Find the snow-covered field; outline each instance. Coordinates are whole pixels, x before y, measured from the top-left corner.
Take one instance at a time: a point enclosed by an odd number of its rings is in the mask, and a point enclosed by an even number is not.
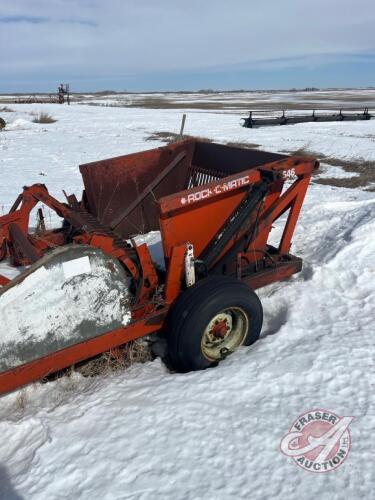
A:
[[[374,437],[375,431],[375,325],[375,195],[369,190],[340,188],[312,183],[296,231],[292,251],[304,259],[304,270],[288,281],[270,286],[259,292],[266,315],[261,341],[250,347],[244,347],[212,370],[181,375],[170,373],[160,360],[133,366],[125,372],[86,379],[78,374],[45,384],[36,384],[0,399],[0,499],[160,499],[164,500],[295,499],[371,499],[375,490]],[[159,140],[145,140],[156,131],[178,132],[182,109],[109,108],[80,105],[10,105],[15,112],[6,114],[7,131],[0,133],[0,210],[7,211],[24,185],[41,182],[48,186],[52,194],[62,199],[61,189],[80,195],[82,185],[77,164],[159,146]],[[274,152],[309,150],[339,160],[375,162],[375,121],[348,123],[306,124],[250,130],[239,127],[239,114],[194,110],[188,113],[185,133],[209,138],[222,142],[246,142]],[[353,446],[345,463],[335,471],[323,474],[307,473],[279,451],[280,441],[298,416],[316,407],[354,418],[350,428]],[[48,111],[58,121],[47,125],[32,123],[31,112]],[[350,175],[338,166],[323,165],[323,177]],[[280,233],[276,226],[273,237]]]

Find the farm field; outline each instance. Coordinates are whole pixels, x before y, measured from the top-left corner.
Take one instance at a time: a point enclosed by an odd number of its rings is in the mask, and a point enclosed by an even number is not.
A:
[[[251,109],[333,110],[342,107],[375,109],[375,90],[254,93],[208,93],[80,95],[69,106],[54,104],[12,104],[9,96],[0,96],[0,115],[8,124],[0,134],[0,214],[7,212],[24,185],[45,183],[53,196],[63,200],[62,189],[81,197],[82,185],[78,164],[161,146],[179,132],[182,113],[187,113],[185,134],[219,142],[290,154],[311,155],[321,160],[320,172],[314,176],[297,227],[291,251],[304,259],[303,271],[288,280],[259,290],[265,316],[261,340],[249,347],[243,347],[212,370],[183,374],[171,373],[159,358],[121,371],[88,378],[74,372],[55,381],[38,383],[0,398],[0,433],[5,437],[0,447],[0,499],[114,498],[151,500],[303,498],[342,499],[370,499],[375,483],[372,437],[375,430],[375,326],[375,119],[361,122],[315,123],[253,129],[242,128],[239,121]],[[350,426],[352,445],[348,458],[337,470],[324,474],[308,473],[280,452],[280,442],[298,416],[312,409],[327,409],[338,415],[355,417]],[[57,120],[53,123],[33,123],[33,119],[43,111]],[[0,263],[0,273],[11,275],[15,271]],[[46,222],[53,227],[57,220],[46,211]],[[278,224],[271,233],[274,240],[281,236]],[[157,233],[149,241],[157,242]]]

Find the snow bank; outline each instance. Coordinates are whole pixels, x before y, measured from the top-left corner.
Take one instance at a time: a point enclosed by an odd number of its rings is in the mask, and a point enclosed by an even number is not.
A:
[[[125,373],[102,378],[84,379],[79,376],[43,385],[36,384],[21,392],[2,398],[0,409],[0,433],[11,437],[6,447],[0,447],[0,463],[5,465],[13,487],[29,499],[72,497],[77,498],[186,499],[309,498],[338,499],[370,498],[375,478],[372,462],[372,433],[375,429],[375,404],[373,386],[375,370],[373,358],[374,338],[375,283],[373,257],[375,250],[374,232],[375,202],[371,194],[316,185],[310,190],[294,243],[294,253],[303,254],[305,265],[303,272],[287,282],[269,286],[260,292],[265,312],[265,323],[261,340],[250,348],[243,348],[215,369],[182,375],[169,373],[160,360],[144,365],[135,366]],[[279,444],[294,419],[304,411],[316,407],[327,408],[341,415],[355,416],[350,429],[353,445],[347,461],[334,472],[317,476],[300,469],[280,452]],[[16,410],[21,393],[25,400],[26,410]]]
[[[27,120],[20,118],[19,118],[6,125],[8,126],[7,127],[7,131],[11,131],[21,129],[19,130],[29,129],[33,127],[31,120]]]

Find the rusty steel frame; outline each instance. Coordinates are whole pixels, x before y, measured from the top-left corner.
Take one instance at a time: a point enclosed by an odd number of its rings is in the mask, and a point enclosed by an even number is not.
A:
[[[219,170],[201,169],[203,184],[169,194],[165,184],[168,175],[181,176],[175,167],[181,163],[185,175],[192,160],[191,142],[183,141],[166,148],[168,152],[153,150],[144,153],[145,167],[150,162],[155,165],[156,158],[163,158],[164,168],[149,187],[145,187],[138,196],[130,200],[130,204],[104,223],[111,198],[104,209],[97,205],[95,210],[102,213],[102,219],[92,214],[85,195],[79,204],[74,196],[67,197],[67,203],[61,203],[50,195],[44,185],[35,185],[24,189],[7,215],[0,217],[0,261],[9,254],[15,265],[26,265],[39,259],[49,248],[66,244],[64,232],[60,231],[44,231],[38,237],[29,233],[30,212],[41,201],[78,230],[70,243],[85,243],[101,249],[106,253],[121,262],[137,285],[132,310],[132,322],[129,326],[112,331],[0,374],[0,395],[25,384],[42,378],[54,372],[143,336],[161,330],[169,308],[182,292],[187,243],[192,243],[197,258],[208,252],[219,235],[228,234],[224,244],[217,245],[208,273],[235,275],[255,289],[286,278],[301,270],[302,260],[289,253],[293,234],[312,173],[319,165],[315,159],[291,157],[239,171],[231,175],[221,175]],[[114,233],[113,228],[122,224],[127,215],[138,208],[156,187],[163,195],[155,201],[166,265],[164,278],[158,274],[146,244],[137,246],[134,240],[126,244],[122,233]],[[279,245],[275,248],[267,243],[274,222],[289,211]],[[257,193],[257,197],[248,206],[249,216],[236,219],[242,208]],[[0,274],[0,286],[9,286],[9,280]],[[241,223],[232,235],[231,230],[237,220]],[[87,179],[92,179],[92,174],[85,173]],[[291,178],[295,180],[290,184],[285,183]],[[191,175],[198,175],[193,167]],[[159,292],[159,301],[153,300]],[[94,200],[94,190],[89,199]]]

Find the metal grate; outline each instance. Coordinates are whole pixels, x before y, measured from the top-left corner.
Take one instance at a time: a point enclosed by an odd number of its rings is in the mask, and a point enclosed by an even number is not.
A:
[[[189,169],[188,172],[187,180],[185,189],[188,189],[204,185],[217,180],[223,178],[228,175],[222,172],[210,169],[206,169],[192,165]]]

